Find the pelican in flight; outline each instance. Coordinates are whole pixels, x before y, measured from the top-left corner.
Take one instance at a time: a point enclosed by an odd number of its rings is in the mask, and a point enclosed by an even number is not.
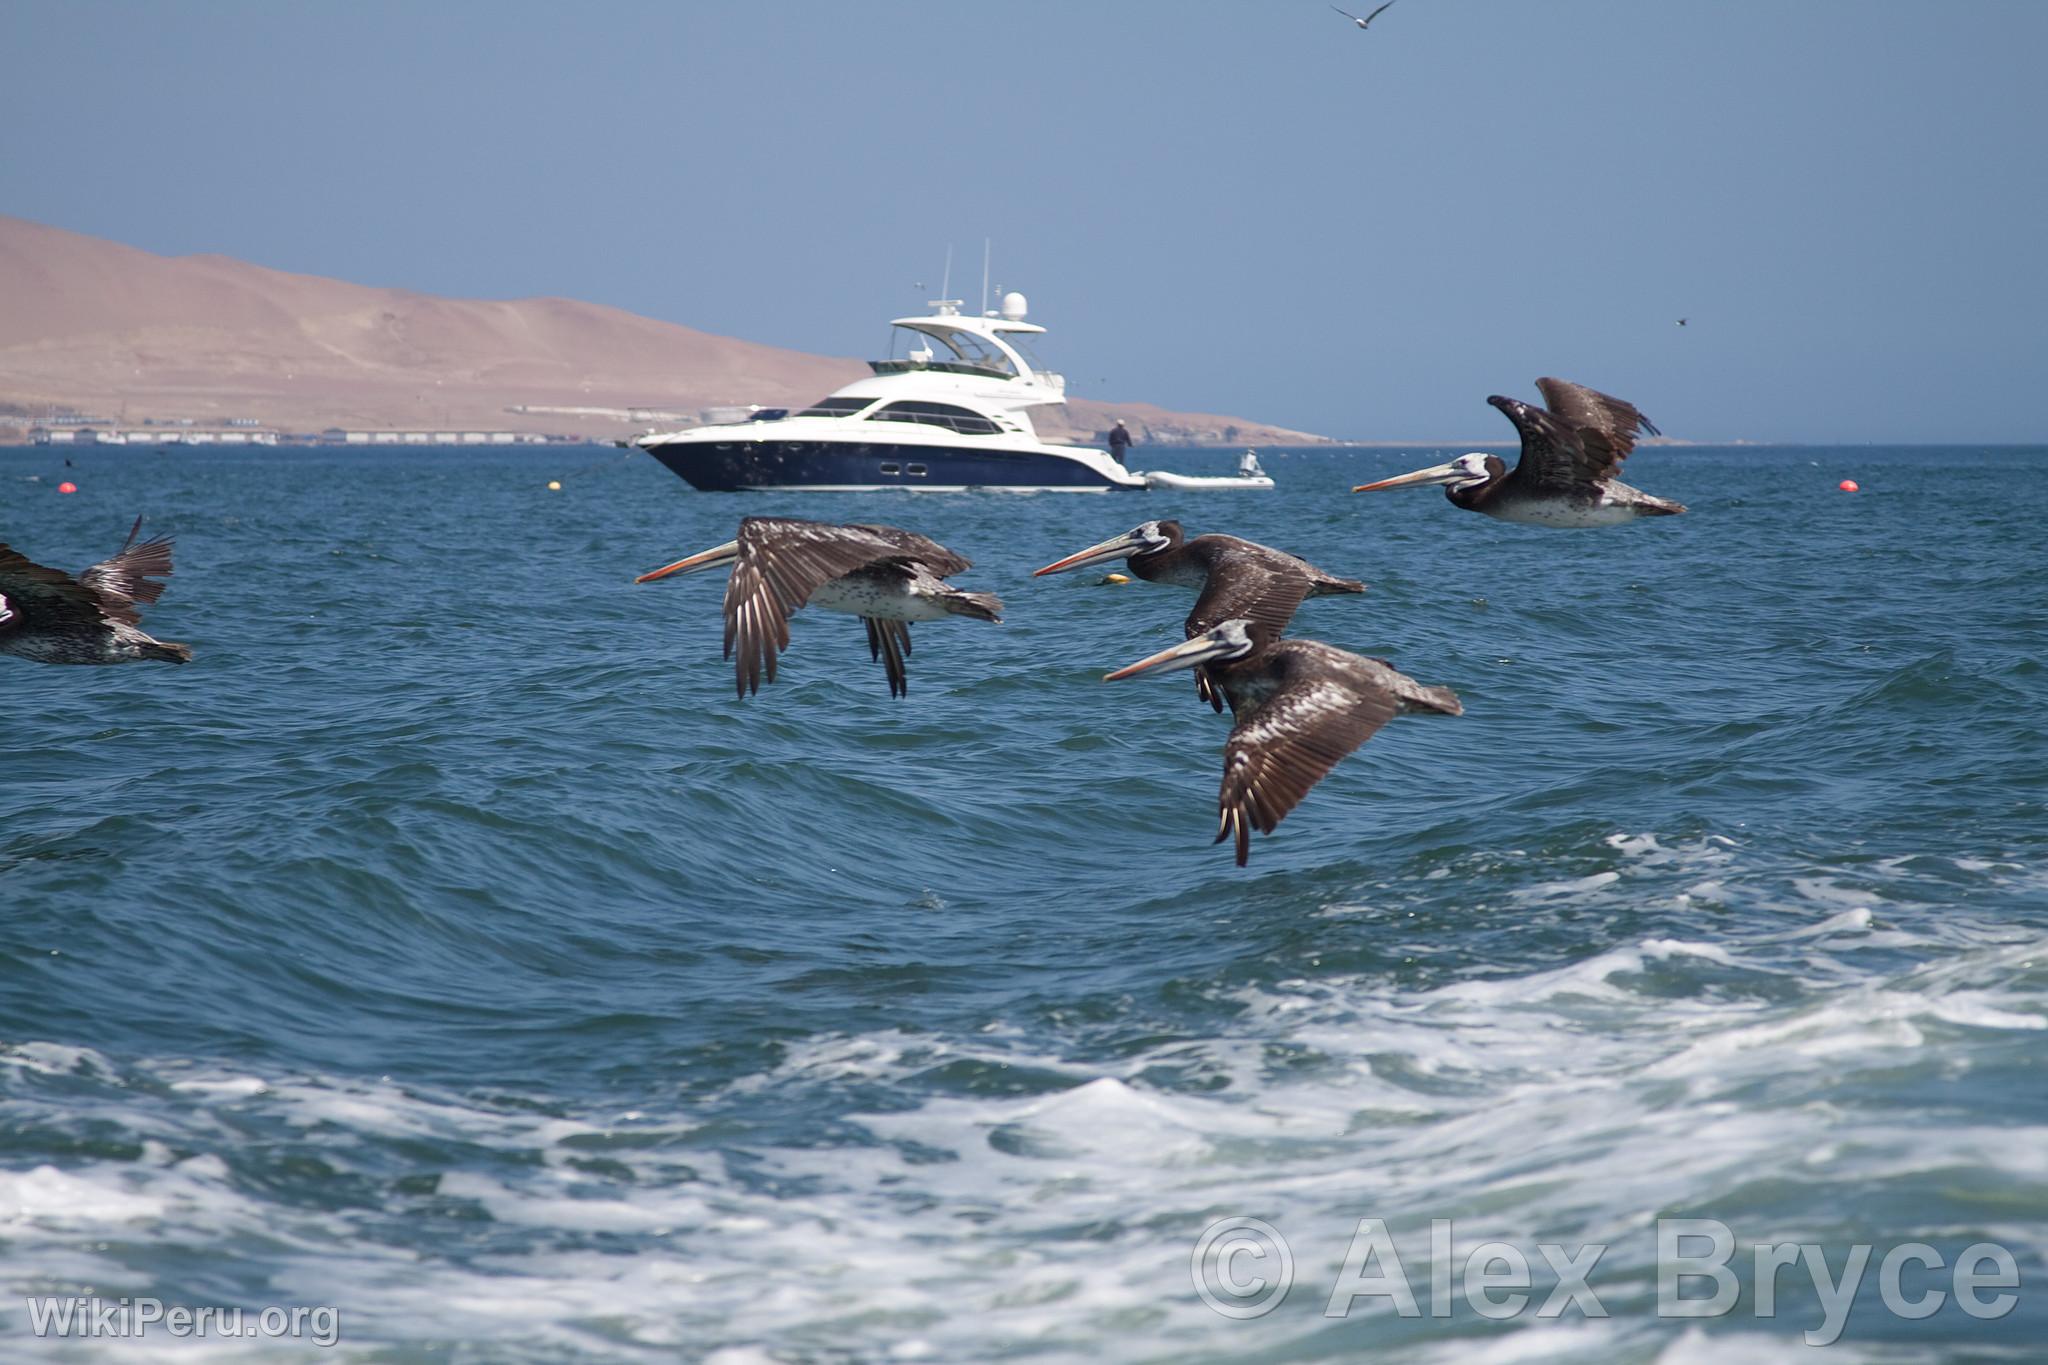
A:
[[[1513,471],[1498,457],[1474,451],[1449,462],[1354,488],[1358,492],[1427,485],[1445,485],[1447,498],[1458,507],[1509,521],[1555,528],[1584,528],[1616,525],[1639,517],[1681,514],[1686,507],[1621,483],[1617,476],[1640,431],[1656,436],[1660,431],[1630,403],[1568,381],[1544,377],[1536,382],[1548,409],[1498,395],[1487,399],[1514,423],[1521,437],[1521,456]]]
[[[1233,617],[1245,617],[1265,626],[1276,639],[1283,633],[1300,603],[1308,597],[1364,593],[1364,582],[1336,577],[1300,558],[1268,546],[1229,535],[1206,534],[1188,540],[1179,521],[1156,519],[1034,571],[1038,577],[1118,558],[1140,579],[1194,589],[1199,595],[1184,627],[1189,639]],[[1198,692],[1220,712],[1224,702],[1209,685],[1206,672],[1197,670]]]
[[[1257,621],[1236,617],[1175,646],[1105,675],[1105,682],[1200,666],[1231,704],[1236,722],[1225,745],[1216,841],[1234,837],[1237,866],[1247,865],[1251,828],[1269,835],[1316,783],[1395,715],[1420,711],[1461,716],[1462,704],[1450,688],[1420,684],[1382,660],[1360,656],[1311,639],[1277,639],[1269,626]]]
[[[1373,20],[1393,4],[1396,0],[1385,0],[1385,3],[1370,11],[1363,19],[1331,4],[1331,8],[1353,22],[1356,27],[1361,30],[1367,30]]]
[[[161,537],[136,543],[142,519],[138,517],[121,551],[75,576],[34,563],[5,544],[0,544],[0,653],[51,664],[107,665],[149,660],[184,663],[192,657],[188,645],[156,640],[139,628],[140,606],[155,603],[166,585],[156,580],[172,574],[171,538]]]
[[[873,658],[883,661],[892,697],[907,696],[906,660],[911,651],[909,623],[960,616],[1000,623],[1001,602],[995,595],[957,590],[941,580],[971,567],[970,561],[922,536],[893,527],[837,524],[787,518],[745,517],[735,540],[638,576],[638,584],[731,564],[724,602],[724,656],[736,661],[737,692],[742,698],[758,690],[763,673],[769,683],[776,679],[778,653],[789,645],[788,617],[806,605],[862,618]]]

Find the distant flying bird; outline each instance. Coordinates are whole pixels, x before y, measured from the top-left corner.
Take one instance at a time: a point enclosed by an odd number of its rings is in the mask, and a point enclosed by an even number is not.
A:
[[[778,652],[789,646],[788,618],[805,605],[860,617],[866,627],[872,658],[883,660],[892,696],[907,696],[906,660],[911,651],[908,624],[960,616],[1000,623],[1001,602],[995,595],[957,590],[941,580],[971,567],[971,562],[922,536],[888,526],[835,524],[787,518],[745,517],[737,539],[639,576],[641,582],[732,564],[724,601],[724,655],[733,659],[737,643],[736,684],[741,698],[758,691],[763,672],[770,683],[776,679]]]
[[[1499,457],[1474,451],[1443,464],[1353,488],[1355,492],[1441,484],[1453,505],[1504,520],[1554,528],[1587,528],[1613,525],[1643,517],[1684,513],[1684,505],[1645,493],[1617,480],[1623,462],[1633,449],[1637,431],[1661,434],[1632,404],[1568,381],[1545,377],[1536,381],[1549,410],[1498,395],[1487,399],[1514,423],[1521,437],[1521,459],[1511,472]]]
[[[156,640],[139,629],[139,606],[156,602],[166,585],[152,580],[172,574],[170,538],[135,543],[142,520],[139,516],[120,553],[73,576],[35,563],[0,543],[0,652],[44,664],[107,665],[147,660],[183,663],[193,654],[187,645]]]
[[[1106,681],[1193,667],[1202,667],[1229,701],[1237,721],[1225,745],[1216,842],[1234,838],[1236,865],[1247,865],[1252,827],[1268,835],[1323,777],[1395,715],[1418,711],[1462,715],[1462,704],[1450,688],[1422,685],[1382,660],[1362,657],[1314,640],[1278,640],[1269,624],[1241,618],[1226,621],[1191,639],[1106,675]]]
[[[1393,4],[1396,0],[1387,0],[1362,19],[1331,4],[1331,8],[1353,22],[1361,30],[1368,29],[1372,21]]]
[[[1688,325],[1688,318],[1682,317],[1676,320],[1676,326],[1683,327]]]
[[[1197,590],[1198,598],[1184,625],[1189,639],[1231,618],[1246,617],[1267,625],[1275,638],[1282,634],[1300,603],[1308,597],[1364,593],[1365,583],[1336,577],[1289,553],[1233,536],[1209,533],[1188,540],[1178,520],[1154,520],[1034,571],[1037,577],[1122,557],[1137,578]],[[1220,712],[1224,701],[1210,686],[1206,671],[1196,670],[1198,693]]]

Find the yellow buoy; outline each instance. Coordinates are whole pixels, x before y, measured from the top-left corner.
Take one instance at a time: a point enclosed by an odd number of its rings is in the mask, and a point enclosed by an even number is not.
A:
[[[550,491],[560,491],[563,485],[557,480],[551,480],[547,486]]]
[[[1119,573],[1110,573],[1105,576],[1103,580],[1104,584],[1125,584],[1131,580],[1126,575]]]

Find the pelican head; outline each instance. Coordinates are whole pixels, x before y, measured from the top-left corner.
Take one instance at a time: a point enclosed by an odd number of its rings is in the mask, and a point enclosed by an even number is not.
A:
[[[1167,550],[1182,542],[1183,532],[1179,522],[1154,520],[1143,523],[1126,534],[1104,541],[1035,571],[1034,577],[1063,571],[1110,559],[1136,557]]]
[[[1246,656],[1257,647],[1249,619],[1239,618],[1226,621],[1207,631],[1149,657],[1105,675],[1104,681],[1168,672]]]
[[[739,542],[735,540],[677,561],[639,576],[635,579],[635,583],[646,583],[677,575],[700,571],[730,564],[738,559],[740,554]]]
[[[1496,457],[1480,452],[1469,452],[1446,463],[1429,467],[1391,478],[1354,487],[1353,492],[1374,491],[1413,486],[1448,485],[1454,490],[1481,486],[1496,478],[1504,466]],[[1500,402],[1514,402],[1503,398]]]

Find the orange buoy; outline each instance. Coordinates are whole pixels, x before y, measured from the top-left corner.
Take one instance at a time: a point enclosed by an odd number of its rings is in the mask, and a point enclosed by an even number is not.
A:
[[[1839,485],[1840,491],[1851,492],[1859,491],[1859,486],[1856,481],[1844,479]]]
[[[70,494],[77,492],[77,487],[75,483],[69,481],[65,481],[58,484],[57,491],[61,494]]]

